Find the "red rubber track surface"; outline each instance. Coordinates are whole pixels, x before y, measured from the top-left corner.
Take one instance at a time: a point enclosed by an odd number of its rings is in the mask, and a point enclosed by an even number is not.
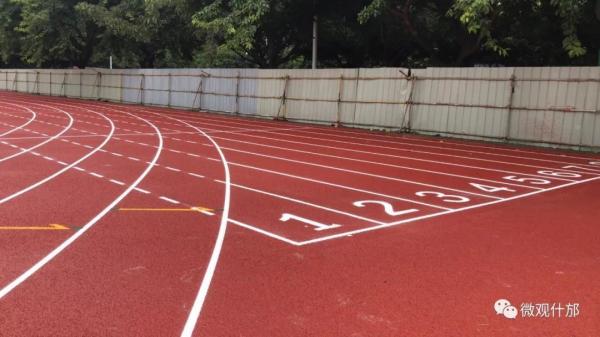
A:
[[[0,92],[0,336],[180,336],[188,319],[197,320],[193,336],[600,336],[600,155],[439,138],[378,133],[359,130],[245,118],[170,109]],[[579,304],[579,315],[566,318],[566,309],[552,317],[524,317],[521,304]],[[227,185],[226,167],[213,143],[197,129],[204,131],[218,144],[228,163],[231,179],[228,225],[221,251],[218,238]],[[221,253],[199,317],[189,316],[205,274],[213,275],[208,263],[215,252]],[[495,313],[494,301],[507,298],[520,312],[514,320]],[[47,255],[67,242],[67,246],[53,257]]]

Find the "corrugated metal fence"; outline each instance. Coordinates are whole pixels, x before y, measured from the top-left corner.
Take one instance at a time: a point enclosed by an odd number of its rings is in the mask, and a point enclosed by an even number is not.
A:
[[[377,128],[514,142],[524,142],[596,150],[600,148],[600,67],[540,67],[536,68],[445,68],[409,69],[397,68],[358,69],[282,70],[234,69],[143,69],[121,70],[95,69],[75,70],[0,70],[0,89],[41,94],[175,107],[189,109],[359,127]]]

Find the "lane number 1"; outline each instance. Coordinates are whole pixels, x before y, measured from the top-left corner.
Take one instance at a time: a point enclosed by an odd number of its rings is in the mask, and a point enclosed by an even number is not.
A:
[[[320,223],[316,221],[308,219],[295,215],[287,213],[283,213],[280,219],[279,220],[283,222],[286,222],[290,220],[294,220],[305,223],[306,224],[315,227],[314,230],[317,231],[321,231],[336,228],[341,227],[341,225],[335,224],[328,225]]]

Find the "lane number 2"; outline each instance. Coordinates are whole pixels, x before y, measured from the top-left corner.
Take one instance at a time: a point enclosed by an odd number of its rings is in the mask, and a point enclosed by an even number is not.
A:
[[[362,208],[366,206],[364,205],[371,204],[375,204],[383,206],[385,213],[391,216],[395,217],[416,212],[419,210],[417,209],[411,209],[396,211],[390,203],[382,201],[374,200],[364,200],[360,201],[357,201],[352,204],[356,207]]]

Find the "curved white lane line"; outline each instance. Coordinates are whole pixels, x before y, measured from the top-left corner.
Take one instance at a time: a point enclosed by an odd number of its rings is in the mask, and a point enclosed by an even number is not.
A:
[[[92,227],[134,189],[147,175],[154,167],[162,151],[163,143],[163,139],[159,129],[153,124],[144,119],[125,112],[126,113],[139,119],[145,122],[155,129],[159,140],[159,144],[154,157],[147,167],[137,179],[120,195],[111,203],[87,223],[79,230],[39,261],[9,284],[0,290],[0,300],[2,299],[14,289],[25,281],[52,260]],[[114,126],[111,121],[112,128],[111,135],[114,130]],[[82,108],[91,112],[93,110]]]
[[[3,137],[19,130],[25,127],[31,123],[37,118],[37,114],[33,111],[32,110],[28,110],[32,115],[30,119],[25,123],[12,129],[0,134],[0,137]]]
[[[231,184],[230,173],[228,163],[218,143],[210,136],[205,132],[197,127],[179,119],[164,115],[166,117],[184,124],[205,136],[214,146],[218,152],[224,167],[225,177],[225,194],[224,203],[218,235],[209,262],[193,305],[191,309],[180,337],[191,337],[194,331],[211,284],[221,252],[227,228],[230,204]],[[152,114],[162,116],[162,114],[152,112]]]
[[[69,130],[74,122],[72,116],[67,112],[60,110],[64,113],[69,117],[69,123],[62,131],[46,140],[38,144],[33,146],[14,154],[0,159],[0,162],[2,162],[21,155],[31,151],[44,145],[56,139]],[[6,102],[2,101],[1,103],[12,105],[31,111],[29,108],[16,104]]]
[[[60,170],[33,184],[10,195],[0,199],[0,205],[9,201],[44,184],[62,174],[77,165],[97,152],[106,145],[113,135],[115,130],[115,127],[112,121],[108,118],[99,113],[94,112],[104,117],[108,121],[111,126],[111,130],[102,143],[92,150],[85,155],[80,158],[76,161],[66,166]],[[67,113],[64,111],[53,107],[47,106],[62,112]],[[32,104],[38,105],[34,103],[29,103]],[[44,144],[38,145],[40,146]],[[32,149],[30,148],[28,151]],[[44,106],[40,104],[39,105]]]
[[[173,117],[163,114],[146,111],[152,114],[171,119],[183,124],[195,130],[207,138],[214,146],[218,152],[224,167],[225,177],[225,193],[223,209],[219,230],[212,253],[198,292],[181,334],[180,337],[191,337],[194,331],[214,275],[224,241],[229,219],[229,215],[231,188],[231,181],[228,163],[224,154],[217,142],[205,132],[199,128],[191,124]],[[93,104],[85,104],[98,107],[101,105]],[[116,111],[123,111],[113,108],[107,108]],[[135,108],[129,111],[137,111]]]

